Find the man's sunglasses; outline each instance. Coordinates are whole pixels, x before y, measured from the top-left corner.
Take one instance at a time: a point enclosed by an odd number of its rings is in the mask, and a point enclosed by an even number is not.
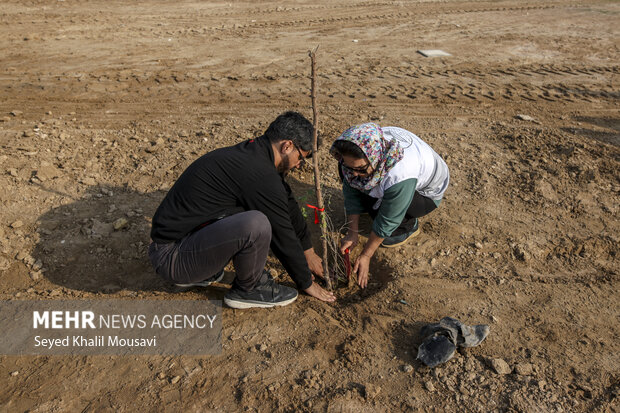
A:
[[[302,168],[306,165],[306,159],[310,158],[312,157],[312,153],[311,150],[307,156],[308,157],[304,157],[299,146],[294,143],[293,144],[293,145],[297,150],[299,154],[299,161],[300,159],[299,167]]]

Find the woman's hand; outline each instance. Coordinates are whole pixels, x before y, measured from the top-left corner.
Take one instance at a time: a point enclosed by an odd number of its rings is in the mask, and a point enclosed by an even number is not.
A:
[[[357,273],[358,277],[358,283],[361,288],[365,288],[367,286],[368,282],[369,271],[370,257],[366,255],[362,254],[356,260],[354,266],[353,271]]]
[[[358,243],[359,241],[358,231],[348,231],[344,238],[340,241],[340,250],[341,254],[345,254],[346,249],[352,250]]]

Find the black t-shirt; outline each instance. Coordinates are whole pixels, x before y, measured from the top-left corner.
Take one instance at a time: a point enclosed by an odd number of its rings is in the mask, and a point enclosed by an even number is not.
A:
[[[272,228],[271,249],[300,289],[306,289],[312,284],[311,275],[303,252],[311,247],[310,233],[289,186],[277,171],[274,165],[274,155],[269,141],[265,136],[246,141],[231,147],[217,149],[204,155],[192,163],[182,174],[170,190],[156,211],[152,223],[151,238],[158,243],[169,243],[178,241],[204,224],[243,211],[256,210],[265,214],[269,220]]]

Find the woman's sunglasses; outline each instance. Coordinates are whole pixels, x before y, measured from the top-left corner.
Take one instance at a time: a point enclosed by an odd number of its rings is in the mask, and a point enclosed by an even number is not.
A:
[[[368,162],[366,165],[359,167],[350,167],[344,164],[342,160],[342,159],[338,161],[342,168],[351,172],[353,172],[361,174],[365,174],[368,172],[368,168],[372,165]]]

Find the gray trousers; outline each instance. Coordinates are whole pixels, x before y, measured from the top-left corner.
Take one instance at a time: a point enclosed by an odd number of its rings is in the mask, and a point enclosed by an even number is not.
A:
[[[245,291],[252,290],[260,278],[264,269],[271,239],[271,226],[268,219],[261,211],[246,211],[216,221],[186,236],[177,242],[169,243],[158,243],[152,242],[149,247],[149,258],[157,274],[171,283],[186,284],[208,280],[225,267],[232,258],[236,274],[233,286]]]

